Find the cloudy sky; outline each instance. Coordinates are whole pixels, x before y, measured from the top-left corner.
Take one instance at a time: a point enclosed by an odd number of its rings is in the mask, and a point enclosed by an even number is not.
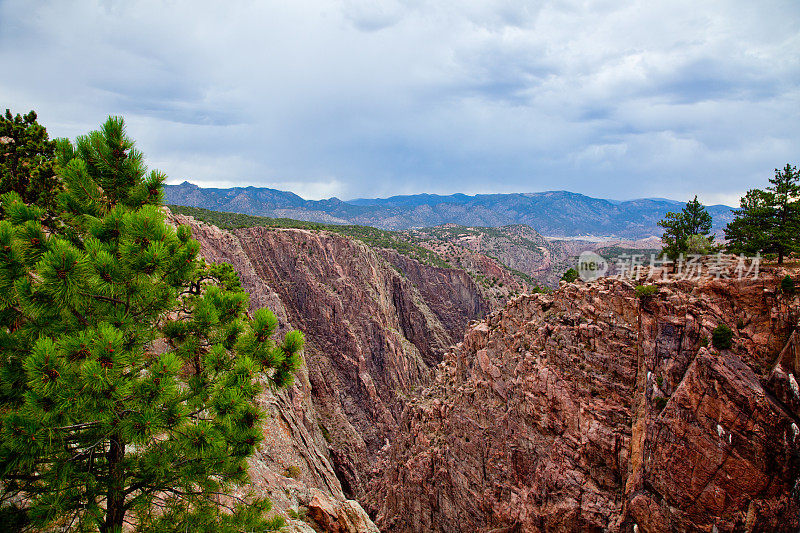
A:
[[[70,1],[0,0],[0,102],[18,113],[34,108],[52,136],[72,137],[98,127],[108,114],[121,114],[151,166],[166,171],[172,184],[187,180],[203,186],[257,185],[291,190],[309,199],[337,196],[344,199],[425,192],[436,193],[528,192],[565,189],[605,198],[667,197],[683,200],[697,193],[704,202],[733,204],[747,187],[764,187],[774,167],[800,161],[800,1],[567,1],[387,0],[197,1]]]

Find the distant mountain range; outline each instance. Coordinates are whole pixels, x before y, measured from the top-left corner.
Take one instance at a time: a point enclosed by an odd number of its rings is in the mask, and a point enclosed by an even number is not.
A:
[[[455,194],[446,196],[427,194],[398,196],[382,199],[358,199],[344,202],[336,197],[324,200],[306,200],[291,192],[256,187],[202,188],[187,182],[165,186],[166,203],[236,213],[340,224],[355,224],[393,230],[429,227],[452,223],[468,226],[496,227],[513,224],[524,224],[549,237],[600,237],[638,239],[661,235],[662,231],[656,224],[667,212],[680,210],[685,203],[666,199],[644,199],[621,201],[594,198],[566,191],[552,191],[536,193],[490,194],[469,195]],[[714,229],[721,237],[722,229],[734,217],[729,206],[715,205],[706,207],[714,220]]]

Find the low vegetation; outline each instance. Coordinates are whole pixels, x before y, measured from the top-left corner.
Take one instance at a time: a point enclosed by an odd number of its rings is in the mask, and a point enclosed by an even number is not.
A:
[[[724,324],[720,324],[712,331],[712,345],[716,348],[722,350],[730,349],[732,345],[732,341],[733,333],[730,327]]]
[[[294,465],[290,465],[285,468],[284,477],[295,479],[299,479],[301,475],[301,470],[298,466]]]
[[[198,220],[208,223],[227,230],[251,227],[262,227],[292,229],[303,229],[319,231],[324,230],[354,238],[376,248],[394,249],[399,253],[425,264],[442,268],[452,268],[451,264],[432,251],[422,246],[419,240],[402,233],[375,228],[368,226],[327,224],[282,218],[274,218],[215,211],[201,208],[169,205],[170,210],[177,214],[191,216]]]
[[[650,298],[654,296],[658,293],[658,287],[654,285],[639,285],[635,287],[635,294],[638,299],[644,300]]]
[[[786,275],[781,282],[781,292],[785,295],[789,297],[795,296],[796,289],[794,281],[790,275]]]
[[[668,402],[668,399],[664,397],[660,396],[655,396],[657,397],[652,398],[656,408],[659,412],[663,410],[666,406]]]
[[[571,283],[577,280],[579,276],[579,274],[577,270],[573,268],[570,268],[562,275],[561,280],[566,282]]]

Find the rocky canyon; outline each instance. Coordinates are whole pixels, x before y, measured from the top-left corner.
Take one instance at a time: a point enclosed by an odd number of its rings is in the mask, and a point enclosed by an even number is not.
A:
[[[283,331],[296,327],[306,333],[305,364],[290,389],[260,399],[269,416],[264,427],[265,441],[251,461],[251,477],[257,490],[271,498],[277,511],[290,518],[288,531],[494,532],[583,531],[656,532],[679,531],[798,531],[798,477],[800,473],[800,362],[796,334],[800,299],[779,290],[785,270],[765,266],[757,279],[652,280],[658,293],[639,298],[634,281],[609,279],[565,284],[550,294],[523,294],[504,301],[491,297],[464,269],[429,266],[401,254],[327,231],[254,227],[225,230],[174,214],[173,223],[190,225],[207,261],[232,263],[250,297],[251,308],[269,307],[279,318]],[[722,350],[709,341],[719,323],[732,329],[732,346]]]

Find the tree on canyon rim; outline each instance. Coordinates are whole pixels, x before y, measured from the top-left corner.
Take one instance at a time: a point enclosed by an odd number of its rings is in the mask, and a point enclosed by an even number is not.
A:
[[[761,253],[777,254],[778,264],[783,264],[784,257],[792,252],[800,251],[800,173],[795,166],[787,164],[783,169],[775,169],[775,174],[766,190],[756,189],[749,190],[741,200],[739,209],[734,210],[735,218],[726,226],[725,233],[729,252],[750,254]]]
[[[712,218],[696,195],[693,200],[687,203],[680,213],[670,212],[657,224],[665,230],[662,236],[664,246],[662,253],[674,260],[682,253],[700,251],[710,248],[715,236],[708,237],[712,224]]]
[[[142,156],[125,133],[122,118],[110,117],[100,130],[78,138],[76,144],[60,139],[54,147],[55,202],[38,203],[40,196],[26,194],[25,180],[7,181],[0,204],[0,520],[12,530],[66,529],[80,531],[120,532],[127,522],[140,531],[241,531],[276,529],[282,519],[266,517],[270,502],[251,495],[233,496],[248,480],[246,461],[262,438],[255,398],[263,386],[282,387],[291,382],[304,341],[301,332],[289,332],[279,346],[271,339],[278,322],[271,312],[260,309],[251,320],[246,317],[247,297],[230,265],[208,265],[198,258],[199,247],[187,227],[171,228],[160,208],[164,175],[155,171],[147,173]]]

